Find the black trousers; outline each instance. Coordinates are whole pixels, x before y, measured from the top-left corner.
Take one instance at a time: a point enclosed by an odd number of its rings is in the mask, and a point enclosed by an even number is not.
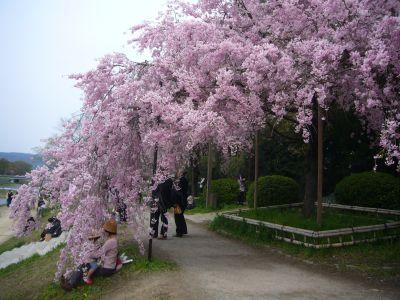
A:
[[[94,276],[101,276],[108,277],[114,274],[115,273],[115,269],[104,268],[100,266],[100,267],[97,268],[94,273]]]
[[[160,233],[162,236],[166,236],[167,235],[168,227],[168,220],[166,216],[166,214],[167,212],[160,209],[158,209],[153,213],[151,213],[151,227],[153,231],[153,236],[151,237],[155,238],[158,237],[158,232],[159,220],[161,217],[161,228]]]
[[[184,211],[183,209],[181,214],[174,214],[175,221],[176,227],[176,234],[179,235],[187,234],[187,226],[184,215]]]
[[[237,203],[239,204],[243,204],[245,200],[245,193],[244,191],[240,191],[238,196]]]

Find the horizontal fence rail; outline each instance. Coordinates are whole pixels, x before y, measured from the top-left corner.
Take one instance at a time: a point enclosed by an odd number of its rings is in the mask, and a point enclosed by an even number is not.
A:
[[[356,206],[352,206],[336,204],[323,203],[323,207],[334,208],[338,209],[351,210],[365,212],[370,212],[380,214],[399,215],[400,215],[400,211],[398,210],[393,210],[377,208],[364,207]]]

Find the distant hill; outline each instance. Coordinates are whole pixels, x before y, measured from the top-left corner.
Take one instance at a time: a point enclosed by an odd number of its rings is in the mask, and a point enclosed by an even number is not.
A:
[[[12,152],[0,152],[0,157],[12,162],[17,161],[22,161],[26,162],[30,164],[35,168],[44,164],[41,156],[37,154],[26,153]]]

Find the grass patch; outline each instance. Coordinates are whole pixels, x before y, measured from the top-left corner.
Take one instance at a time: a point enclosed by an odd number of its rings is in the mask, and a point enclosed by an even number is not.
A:
[[[10,191],[9,189],[3,190],[5,189],[0,189],[0,198],[4,198],[6,199],[8,195],[9,190]],[[15,196],[16,192],[15,190],[11,190]],[[15,188],[17,188],[21,185],[16,185]],[[11,186],[6,186],[9,187]]]
[[[1,188],[0,193],[0,198],[5,198],[6,200],[9,190],[2,190]]]
[[[204,199],[200,197],[195,200],[196,207],[192,209],[188,210],[185,211],[185,214],[189,215],[206,213],[215,212],[226,211],[233,210],[241,208],[247,208],[247,206],[234,204],[223,204],[223,206],[217,208],[213,208],[209,207],[206,208]]]
[[[109,277],[94,277],[94,284],[89,286],[82,284],[70,292],[65,292],[58,283],[52,283],[40,291],[37,299],[98,299],[101,295],[108,294],[113,290],[117,290],[122,286],[142,273],[172,270],[176,267],[173,263],[160,260],[155,257],[151,262],[147,262],[147,258],[140,255],[135,247],[126,245],[120,248],[120,251],[126,253],[130,258],[134,258],[134,263],[125,265],[119,272]]]
[[[389,281],[400,282],[400,240],[388,241],[379,241],[375,243],[367,244],[361,244],[338,248],[318,249],[308,248],[279,241],[274,239],[272,231],[265,227],[257,227],[243,222],[239,222],[231,220],[218,216],[210,224],[211,229],[224,235],[235,238],[255,246],[267,246],[273,249],[277,249],[300,259],[311,261],[317,264],[330,266],[342,270],[351,270],[366,276]]]
[[[211,208],[201,207],[196,207],[190,210],[186,210],[185,213],[185,214],[189,215],[207,213],[213,212],[217,212],[233,210],[241,208],[247,208],[247,206],[231,204],[225,204],[223,207],[215,209]]]
[[[39,241],[40,237],[41,232],[42,233],[43,229],[47,223],[47,219],[52,215],[52,211],[48,208],[43,211],[43,215],[40,220],[40,225],[38,229],[33,231],[31,235],[27,236],[17,237],[12,237],[0,244],[0,254],[6,251],[9,251],[17,247],[20,247],[26,244]]]
[[[1,299],[34,299],[38,297],[40,290],[45,288],[53,281],[56,268],[56,263],[59,257],[60,247],[43,256],[35,255],[17,264],[14,264],[0,270]]]
[[[121,234],[120,238],[120,253],[125,252],[130,258],[134,258],[134,262],[126,265],[119,272],[109,278],[96,277],[92,286],[82,285],[76,289],[68,293],[61,289],[59,284],[53,282],[60,251],[62,246],[43,256],[35,255],[17,264],[11,265],[4,269],[0,270],[0,275],[1,299],[97,299],[102,295],[113,291],[127,285],[128,282],[143,273],[172,270],[176,268],[175,263],[164,261],[154,258],[152,262],[148,262],[146,257],[141,256],[133,243],[127,241]]]
[[[311,230],[329,230],[352,227],[372,225],[380,224],[398,219],[396,216],[386,216],[382,215],[378,216],[356,213],[353,211],[330,209],[325,209],[324,212],[321,226],[318,225],[316,221],[316,215],[314,215],[310,218],[305,218],[302,213],[301,208],[272,208],[270,209],[262,209],[243,211],[239,213],[239,217],[254,219],[283,225]]]
[[[9,251],[17,247],[20,247],[26,244],[33,242],[39,241],[42,230],[38,228],[38,230],[33,231],[31,235],[27,236],[19,237],[12,237],[0,244],[0,255],[4,252]]]

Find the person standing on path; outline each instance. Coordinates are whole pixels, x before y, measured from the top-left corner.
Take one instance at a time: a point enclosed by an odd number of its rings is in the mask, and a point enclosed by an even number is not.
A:
[[[185,234],[187,234],[187,226],[184,215],[184,212],[187,206],[187,201],[189,186],[188,181],[185,176],[187,172],[183,172],[179,179],[177,185],[175,185],[174,194],[175,202],[174,215],[176,226],[176,236],[181,237]]]
[[[7,195],[7,207],[10,207],[12,200],[12,199],[14,195],[12,192],[13,191],[9,191]]]
[[[237,203],[240,205],[243,205],[245,200],[245,178],[242,177],[240,173],[237,181],[239,185],[239,191]]]
[[[168,211],[174,204],[172,197],[172,190],[173,182],[170,178],[165,181],[157,186],[156,190],[153,193],[153,198],[156,199],[155,208],[154,212],[152,212],[151,217],[152,237],[154,238],[158,237],[158,232],[159,218],[161,218],[162,225],[161,226],[160,235],[159,239],[167,239],[168,223]]]

